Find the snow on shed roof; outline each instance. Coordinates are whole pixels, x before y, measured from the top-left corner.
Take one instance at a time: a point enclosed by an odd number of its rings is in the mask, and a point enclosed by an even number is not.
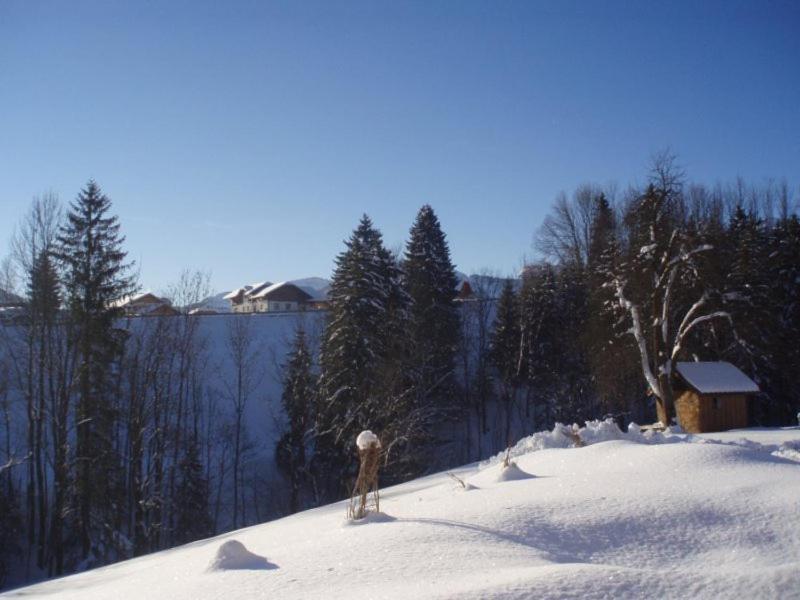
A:
[[[681,376],[691,387],[704,394],[745,393],[756,393],[760,391],[758,385],[745,374],[731,363],[721,361],[719,362],[678,362],[676,366],[678,372]]]

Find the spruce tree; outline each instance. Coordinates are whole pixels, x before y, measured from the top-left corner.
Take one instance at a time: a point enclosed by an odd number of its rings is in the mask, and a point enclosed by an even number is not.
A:
[[[506,424],[504,440],[506,444],[510,444],[511,410],[521,371],[520,358],[520,326],[518,308],[518,300],[511,280],[507,278],[498,301],[493,329],[491,337],[490,358],[498,373],[502,388],[502,398],[505,404],[506,418]]]
[[[343,487],[345,476],[354,466],[352,443],[359,431],[366,428],[381,433],[403,417],[398,396],[402,396],[399,380],[393,376],[397,368],[398,354],[403,352],[402,333],[405,328],[407,301],[400,284],[399,271],[394,258],[384,246],[381,234],[365,214],[356,229],[345,243],[346,249],[338,256],[329,294],[330,309],[322,341],[320,358],[321,372],[320,394],[316,414],[316,432],[315,471],[323,486],[336,497],[350,491]]]
[[[459,333],[459,313],[455,302],[457,279],[446,239],[436,215],[430,205],[425,205],[418,212],[407,242],[403,267],[405,275],[405,287],[411,300],[410,315],[410,374],[412,378],[417,402],[422,405],[431,404],[443,412],[450,411],[454,402],[454,383],[453,372]]]
[[[50,250],[44,250],[39,253],[33,264],[28,280],[28,310],[32,321],[44,327],[53,325],[61,305],[61,293],[59,276]]]
[[[558,362],[556,337],[560,335],[557,324],[557,302],[556,273],[552,265],[546,263],[539,265],[531,265],[526,268],[520,293],[520,313],[522,362],[526,383],[532,391],[536,413],[543,418],[542,426],[549,426],[555,418],[556,410],[555,397],[553,392],[556,387]]]
[[[724,357],[731,360],[754,378],[763,388],[773,377],[774,361],[772,355],[775,330],[773,326],[772,295],[769,278],[767,237],[763,221],[754,214],[748,214],[738,205],[731,219],[726,240],[726,274],[723,293],[727,309],[731,314],[736,338],[731,340]]]
[[[177,511],[175,541],[178,545],[207,537],[213,534],[213,529],[209,512],[209,484],[204,472],[196,434],[187,441],[184,453],[179,465],[179,478],[176,490],[175,502]]]
[[[71,205],[66,223],[59,231],[57,256],[63,262],[66,300],[78,355],[77,373],[76,456],[77,471],[75,483],[78,529],[82,553],[87,559],[92,553],[97,560],[104,561],[116,558],[114,547],[123,514],[121,498],[122,473],[114,442],[114,431],[116,404],[112,389],[112,370],[125,342],[121,331],[114,324],[123,314],[118,302],[134,290],[134,281],[122,247],[124,240],[117,217],[110,214],[111,201],[91,179]]]
[[[582,337],[595,393],[604,414],[614,413],[618,415],[627,412],[640,397],[640,375],[636,367],[636,357],[633,353],[634,349],[628,339],[619,335],[615,327],[617,320],[614,313],[614,292],[606,283],[621,258],[616,232],[616,219],[611,206],[603,194],[595,199],[588,254],[587,297],[587,313],[586,326]]]
[[[772,407],[771,421],[775,422],[796,424],[800,414],[800,390],[796,383],[796,375],[800,369],[800,276],[800,220],[797,215],[783,217],[775,226],[770,243],[770,260],[766,270],[770,278],[772,298],[771,309],[774,337],[775,377],[771,385]]]
[[[55,450],[57,467],[54,475],[55,501],[63,501],[66,492],[65,461],[63,444],[66,432],[66,423],[59,423],[55,417],[47,423],[46,415],[54,417],[56,401],[55,384],[53,377],[54,367],[59,359],[55,333],[61,302],[61,294],[59,277],[49,248],[45,247],[35,257],[28,272],[27,293],[27,321],[30,337],[29,387],[31,424],[29,439],[32,457],[30,462],[28,506],[31,523],[35,516],[37,530],[37,563],[40,569],[45,568],[45,557],[49,547],[54,548],[57,556],[61,542],[61,521],[64,515],[53,512],[52,517],[48,516],[48,477],[46,473],[47,435],[46,424],[58,424],[50,433],[56,444]]]
[[[308,347],[304,330],[298,328],[285,370],[282,403],[288,419],[288,427],[278,444],[276,451],[276,458],[278,465],[286,474],[290,483],[290,512],[295,513],[299,508],[301,487],[305,480],[306,466],[306,434],[310,428],[316,388],[316,379],[312,372],[312,358]]]
[[[19,555],[22,549],[20,542],[23,537],[24,530],[21,513],[19,509],[18,496],[16,489],[12,483],[10,468],[8,473],[4,473],[0,469],[0,589],[2,589],[11,570],[9,565],[17,563]]]

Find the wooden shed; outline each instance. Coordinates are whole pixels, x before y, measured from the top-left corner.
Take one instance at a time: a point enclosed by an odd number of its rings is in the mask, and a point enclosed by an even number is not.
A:
[[[678,422],[685,431],[695,433],[721,431],[748,426],[748,397],[760,391],[757,384],[735,366],[727,362],[677,362],[676,367],[675,403]]]

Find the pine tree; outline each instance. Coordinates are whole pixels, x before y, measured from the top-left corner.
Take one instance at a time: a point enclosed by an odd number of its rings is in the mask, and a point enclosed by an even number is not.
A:
[[[800,392],[796,383],[796,375],[800,369],[800,294],[800,220],[797,215],[786,215],[775,226],[770,244],[770,262],[766,270],[772,284],[771,289],[772,298],[771,311],[774,335],[773,342],[775,376],[768,391],[772,397],[773,413],[771,420],[781,423],[796,423],[800,412]]]
[[[604,414],[613,413],[619,415],[630,411],[641,396],[640,375],[636,367],[636,357],[633,353],[634,349],[628,340],[619,335],[615,328],[616,319],[613,308],[614,294],[606,282],[620,260],[620,252],[616,232],[616,221],[614,212],[605,196],[600,195],[595,200],[588,255],[587,298],[587,313],[586,327],[582,337],[596,396]]]
[[[124,241],[117,218],[109,214],[112,202],[91,179],[72,204],[58,238],[59,248],[57,254],[65,269],[66,300],[79,357],[77,377],[78,381],[76,458],[77,468],[75,487],[79,536],[83,557],[94,554],[95,558],[104,561],[115,558],[114,549],[123,512],[121,498],[121,470],[114,443],[115,401],[112,391],[112,371],[124,343],[122,332],[115,327],[115,321],[123,315],[117,302],[133,291],[134,284],[122,245]]]
[[[444,413],[450,410],[454,402],[454,385],[453,372],[459,332],[459,314],[455,302],[457,281],[447,242],[437,217],[430,205],[425,205],[419,211],[412,227],[406,248],[403,266],[405,274],[405,287],[411,300],[410,317],[411,361],[410,366],[417,402],[422,405],[431,403]]]
[[[546,263],[541,265],[529,265],[526,269],[520,294],[520,311],[522,366],[527,384],[533,393],[536,411],[542,418],[546,427],[555,419],[557,409],[555,395],[558,361],[556,336],[559,335],[557,324],[557,302],[556,273],[552,265]]]
[[[316,381],[312,371],[312,358],[308,347],[304,330],[301,328],[296,331],[293,345],[288,362],[285,366],[284,385],[282,397],[283,407],[288,419],[288,429],[279,442],[276,451],[276,460],[280,468],[287,474],[290,484],[290,509],[292,513],[299,511],[300,491],[305,479],[306,467],[306,434],[310,428],[316,388]]]
[[[50,250],[42,250],[35,260],[29,275],[28,286],[28,308],[31,315],[35,315],[34,321],[51,326],[55,321],[58,311],[61,306],[61,294],[59,277]]]
[[[179,480],[177,485],[175,502],[177,511],[175,541],[178,545],[207,537],[213,534],[213,530],[209,513],[209,486],[200,457],[199,445],[195,434],[187,441],[184,453],[179,465]]]
[[[0,589],[2,589],[10,572],[9,564],[14,564],[21,550],[20,542],[24,530],[15,488],[12,484],[10,472],[4,474],[0,468]]]
[[[315,472],[322,486],[337,497],[350,491],[344,486],[346,476],[354,467],[352,443],[359,431],[366,428],[380,433],[397,424],[403,417],[402,398],[402,382],[396,375],[404,351],[403,336],[407,312],[407,299],[400,285],[400,274],[394,258],[383,245],[382,236],[365,214],[346,243],[346,249],[338,256],[329,294],[330,309],[322,341],[320,358],[321,370],[320,394],[316,414],[316,431]]]
[[[32,458],[29,463],[32,476],[28,483],[30,491],[36,490],[35,494],[29,494],[28,501],[30,518],[36,517],[37,563],[40,569],[45,569],[45,556],[49,548],[56,557],[60,554],[62,515],[53,511],[52,520],[48,515],[47,473],[45,464],[48,420],[54,425],[51,436],[57,442],[54,481],[55,501],[62,504],[66,493],[66,469],[63,443],[66,437],[66,424],[54,418],[47,420],[47,415],[54,416],[57,402],[54,379],[55,365],[59,361],[55,340],[55,333],[61,302],[61,294],[59,278],[49,246],[39,251],[30,267],[27,285],[28,296],[27,309],[27,321],[30,333],[31,373],[30,400],[32,429],[29,436]]]
[[[754,214],[748,214],[741,207],[737,206],[728,229],[725,248],[727,272],[724,283],[723,297],[726,302],[726,307],[731,314],[736,338],[730,340],[724,355],[753,377],[763,387],[773,376],[774,360],[772,354],[773,349],[772,294],[769,283],[768,252],[767,237],[763,221]]]
[[[498,373],[502,388],[502,398],[505,404],[506,420],[505,434],[504,439],[507,444],[511,444],[510,435],[512,406],[521,371],[520,336],[520,322],[518,310],[518,301],[512,280],[507,278],[498,301],[491,341],[490,356],[492,362]]]

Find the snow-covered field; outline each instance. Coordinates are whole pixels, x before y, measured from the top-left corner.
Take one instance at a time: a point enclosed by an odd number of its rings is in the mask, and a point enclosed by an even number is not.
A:
[[[465,486],[444,472],[384,490],[381,496],[381,513],[354,525],[345,521],[346,504],[339,503],[98,570],[8,592],[1,597],[98,599],[117,598],[219,599],[284,598],[410,598],[421,597],[496,598],[800,598],[800,463],[790,459],[792,450],[800,450],[800,428],[748,430],[703,436],[622,434],[607,424],[593,424],[579,434],[589,445],[572,449],[563,429],[533,436],[515,449],[516,468],[508,471],[499,459],[454,470]]]

